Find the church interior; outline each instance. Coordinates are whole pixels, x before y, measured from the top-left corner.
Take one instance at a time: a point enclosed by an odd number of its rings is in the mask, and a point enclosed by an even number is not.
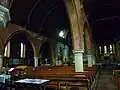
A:
[[[0,90],[36,90],[120,90],[120,29],[120,25],[119,27],[120,19],[120,1],[116,0],[55,0],[0,0]]]

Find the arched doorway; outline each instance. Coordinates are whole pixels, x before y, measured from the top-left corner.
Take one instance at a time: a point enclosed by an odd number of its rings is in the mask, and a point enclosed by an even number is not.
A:
[[[12,36],[7,42],[5,45],[4,50],[4,64],[3,64],[6,68],[6,64],[9,68],[10,67],[21,65],[28,65],[33,66],[34,64],[34,57],[33,59],[34,55],[34,52],[31,44],[26,33],[24,32],[20,32],[16,33],[13,35]]]
[[[42,61],[38,64],[42,63],[40,64],[44,65],[51,65],[52,63],[52,50],[50,44],[48,42],[44,42],[41,47],[40,50],[40,60],[38,61]]]

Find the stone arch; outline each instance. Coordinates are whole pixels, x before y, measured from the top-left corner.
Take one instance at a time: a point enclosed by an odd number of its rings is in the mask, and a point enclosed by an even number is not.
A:
[[[32,46],[34,54],[35,54],[36,50],[35,52],[35,47],[33,42],[32,41],[31,37],[32,37],[27,30],[21,30],[23,29],[19,30],[18,30],[14,32],[9,34],[9,35],[4,42],[4,46],[3,44],[4,48],[5,46],[10,39],[15,35],[21,33],[25,33],[27,35],[28,39]]]
[[[83,42],[83,34],[84,22],[86,21],[85,14],[83,9],[83,5],[82,5],[81,1],[77,0],[63,0],[63,1],[65,5],[67,14],[68,14],[70,24],[72,39],[73,47],[73,51],[82,51],[83,52],[84,51]]]
[[[48,61],[48,62],[50,65],[53,65],[54,62],[54,51],[50,41],[49,40],[46,40],[41,43],[41,45],[40,45],[40,50],[39,50],[39,53],[40,53],[40,59],[42,59],[42,60],[40,60],[41,61],[41,64],[45,64],[45,63],[43,63],[44,61],[43,60],[44,57],[43,56],[41,56],[41,54],[43,54],[44,52],[43,50],[45,50],[45,47],[47,49],[47,47],[48,47],[48,49],[50,54],[48,56],[50,56],[50,61]],[[46,46],[48,46],[46,47]],[[47,57],[46,57],[47,58]],[[49,58],[48,58],[49,59]]]
[[[91,36],[92,32],[88,23],[86,21],[84,24],[84,35],[85,39],[86,49],[91,50],[92,46],[91,47],[91,43],[92,37],[91,39],[92,34]]]
[[[85,20],[83,27],[83,33],[85,34],[86,29],[88,32],[89,33],[92,35],[92,30],[88,22],[86,21]]]

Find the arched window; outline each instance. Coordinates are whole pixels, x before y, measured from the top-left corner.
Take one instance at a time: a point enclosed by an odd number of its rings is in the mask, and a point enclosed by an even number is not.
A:
[[[22,59],[23,56],[23,43],[21,43],[21,54],[20,55]]]
[[[110,45],[110,53],[114,53],[112,51],[112,45]]]
[[[101,47],[100,45],[99,48],[99,53],[102,54]]]
[[[104,46],[104,54],[107,54],[107,48],[108,47]]]
[[[7,56],[7,51],[8,49],[7,44],[5,47],[4,56]]]
[[[21,58],[24,58],[25,56],[25,44],[23,43],[21,43],[21,55],[20,53]]]

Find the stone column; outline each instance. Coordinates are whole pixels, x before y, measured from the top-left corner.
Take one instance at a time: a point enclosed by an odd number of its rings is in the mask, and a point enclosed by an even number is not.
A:
[[[97,64],[96,63],[96,62],[95,58],[96,60],[95,55],[92,56],[93,58],[92,57],[93,61],[93,65]]]
[[[117,60],[119,60],[119,52],[120,54],[119,49],[119,43],[117,41],[116,46],[116,52]]]
[[[2,69],[3,65],[3,57],[0,53],[0,69]]]
[[[106,45],[107,49],[107,54],[110,54],[110,45]]]
[[[87,55],[88,63],[88,67],[92,67],[93,66],[93,62],[92,55]]]
[[[104,47],[105,46],[101,45],[101,59],[103,62],[104,58]]]
[[[81,4],[80,0],[64,0],[64,1],[66,5],[70,21],[71,27],[72,42],[73,46],[73,50],[75,62],[75,72],[83,72],[83,53],[84,49],[83,44],[83,27],[84,19],[82,10],[83,8]]]
[[[116,45],[112,44],[112,51],[115,55],[115,46]]]
[[[37,67],[38,65],[38,61],[39,57],[34,57],[34,67]]]
[[[75,63],[75,72],[83,72],[83,51],[74,51]]]
[[[86,28],[85,26],[85,37],[86,47],[87,57],[88,63],[88,67],[92,67],[94,62],[93,59],[93,53],[94,49],[93,51],[94,44],[93,46],[92,42],[93,44],[91,35],[90,30],[87,29],[89,29],[88,26],[88,24]]]
[[[92,39],[92,52],[93,64],[94,66],[96,63],[96,47],[94,39],[93,41],[93,36]]]

